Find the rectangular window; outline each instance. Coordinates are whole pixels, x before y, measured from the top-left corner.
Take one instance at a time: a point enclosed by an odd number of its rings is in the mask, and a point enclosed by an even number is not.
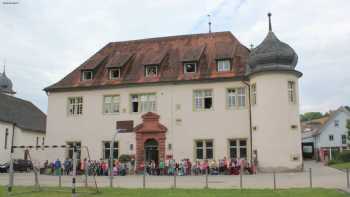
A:
[[[231,88],[227,90],[227,106],[228,108],[245,107],[246,103],[246,92],[244,87],[240,87],[238,88]]]
[[[111,148],[110,150],[111,146],[110,148],[111,142],[109,141],[105,141],[107,142],[103,142],[103,158],[105,159],[109,159],[110,157],[110,152]],[[119,155],[118,148],[119,150],[118,144],[119,146],[118,142],[114,142],[113,153],[113,158],[117,158],[116,159],[119,157],[118,153]]]
[[[156,110],[156,94],[152,93],[148,94],[143,94],[131,95],[131,111],[136,113],[139,112],[155,112]]]
[[[194,108],[196,111],[199,110],[203,110],[212,109],[213,105],[213,101],[212,90],[195,90],[193,94],[194,94],[193,99],[194,97]]]
[[[251,101],[252,105],[256,105],[257,101],[257,95],[256,88],[256,84],[255,83],[251,85]]]
[[[197,71],[197,64],[194,62],[190,62],[192,63],[184,63],[184,73],[196,73]]]
[[[68,115],[81,115],[83,112],[83,98],[81,97],[70,97],[72,98],[68,98]]]
[[[118,68],[116,69],[109,69],[109,78],[110,80],[119,79],[120,77],[120,69]]]
[[[333,141],[334,140],[334,136],[333,135],[329,135],[329,141]]]
[[[218,60],[217,63],[217,71],[220,72],[225,72],[230,71],[230,60]]]
[[[73,148],[74,144],[76,145],[77,149],[77,159],[80,159],[81,157],[81,142],[67,142],[67,146],[71,147],[72,148],[68,148],[67,156],[69,159],[73,159]]]
[[[337,127],[339,126],[339,120],[335,120],[334,122],[334,126]]]
[[[341,138],[342,144],[347,144],[347,136],[345,135],[341,135]]]
[[[158,66],[156,65],[148,65],[146,66],[145,67],[145,77],[156,77],[158,74]]]
[[[213,141],[211,140],[198,140],[195,142],[196,156],[195,154],[196,159],[213,159]]]
[[[233,139],[229,140],[229,155],[231,159],[243,158],[247,158],[247,140],[245,139]]]
[[[288,81],[288,98],[290,103],[295,103],[296,101],[296,97],[295,86],[295,82],[293,81]]]
[[[8,128],[6,128],[5,131],[5,138],[4,149],[7,149],[8,139],[9,131],[8,133]]]
[[[110,96],[104,96],[103,111],[105,114],[109,114],[118,113],[120,112],[120,96],[118,95],[112,95]]]
[[[93,72],[91,71],[82,71],[82,79],[83,81],[88,80],[92,80],[93,76]]]
[[[36,149],[38,149],[39,145],[39,137],[37,135],[36,140]]]

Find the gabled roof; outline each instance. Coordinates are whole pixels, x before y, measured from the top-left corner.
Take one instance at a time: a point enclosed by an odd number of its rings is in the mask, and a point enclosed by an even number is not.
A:
[[[331,113],[330,114],[330,115],[324,118],[319,119],[319,121],[315,120],[312,120],[309,124],[309,126],[313,126],[313,130],[312,135],[315,136],[316,136],[322,133],[322,132],[326,127],[328,125],[335,119],[337,115],[343,112],[343,113],[347,113],[349,116],[350,118],[350,112],[349,107],[345,106],[341,106],[336,110]],[[315,125],[312,125],[313,124]]]
[[[226,79],[239,79],[244,77],[246,61],[250,51],[244,46],[233,36],[231,32],[217,32],[215,33],[195,34],[135,40],[109,43],[81,65],[58,82],[46,88],[45,91],[68,91],[80,89],[108,87],[113,87],[121,85],[135,85],[154,83],[196,81]],[[231,71],[222,73],[216,71],[216,60],[224,57],[232,60]],[[159,64],[159,76],[149,79],[144,76],[144,66],[149,64]],[[183,69],[183,61],[197,61],[198,72],[193,74],[184,74]],[[112,66],[121,67],[121,78],[117,80],[108,80],[108,68]],[[91,69],[95,72],[92,80],[85,81],[81,81],[81,70]]]
[[[46,129],[46,115],[38,108],[30,102],[25,100],[20,99],[15,97],[0,93],[0,121],[11,123],[15,123],[17,127],[21,128],[21,129],[39,132],[45,133]]]

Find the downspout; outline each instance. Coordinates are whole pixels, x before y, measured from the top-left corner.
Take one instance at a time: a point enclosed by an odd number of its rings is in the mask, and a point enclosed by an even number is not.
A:
[[[251,103],[251,97],[250,84],[248,82],[244,81],[242,81],[248,88],[248,104],[249,108],[248,106],[249,114],[249,125],[250,133],[249,131],[250,135],[250,164],[253,165],[253,153],[252,136],[252,120]]]

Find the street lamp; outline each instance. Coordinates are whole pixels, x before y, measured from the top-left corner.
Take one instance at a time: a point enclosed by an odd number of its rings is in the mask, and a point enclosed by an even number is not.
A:
[[[110,183],[110,187],[113,187],[113,160],[114,154],[113,156],[114,150],[114,143],[116,139],[118,133],[122,131],[124,131],[127,129],[117,129],[113,136],[112,140],[110,144],[110,154],[109,171]]]

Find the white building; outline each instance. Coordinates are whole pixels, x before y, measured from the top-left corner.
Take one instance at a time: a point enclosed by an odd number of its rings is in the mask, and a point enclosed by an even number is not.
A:
[[[348,135],[347,122],[350,121],[350,111],[348,107],[341,106],[337,110],[332,112],[329,116],[327,120],[324,124],[308,124],[310,126],[305,126],[302,137],[303,137],[303,152],[314,153],[315,157],[324,160],[328,160],[329,158],[333,158],[332,153],[337,151],[341,151],[348,148]]]
[[[46,120],[46,115],[30,102],[14,97],[15,92],[12,89],[12,82],[6,75],[5,71],[0,74],[0,148],[0,163],[8,162],[10,158],[11,146],[38,146],[43,144],[45,140]],[[18,148],[20,149],[14,149],[14,159],[31,159],[36,160],[40,159],[39,152],[41,151],[34,151]],[[37,149],[33,147],[33,150]]]
[[[299,120],[299,92],[298,79],[302,74],[295,70],[297,55],[291,47],[277,39],[269,23],[269,31],[264,41],[251,51],[240,43],[230,32],[223,32],[176,36],[109,43],[85,62],[61,80],[45,89],[48,95],[47,145],[60,145],[77,143],[89,147],[91,159],[108,158],[111,139],[117,128],[126,129],[123,133],[118,134],[115,151],[117,155],[127,154],[135,156],[137,167],[144,160],[162,160],[172,157],[177,160],[188,158],[192,160],[235,158],[245,158],[248,162],[257,163],[260,171],[270,171],[274,170],[285,171],[301,169],[302,164],[301,153],[301,136]],[[71,151],[56,150],[51,159],[70,157]],[[82,152],[80,157],[88,157]]]

